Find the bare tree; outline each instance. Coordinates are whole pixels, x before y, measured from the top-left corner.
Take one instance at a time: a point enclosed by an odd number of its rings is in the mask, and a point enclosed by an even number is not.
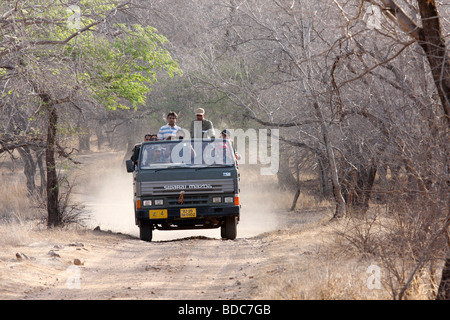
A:
[[[228,8],[229,16],[222,27],[223,35],[211,49],[202,55],[204,71],[199,81],[223,93],[258,124],[283,128],[281,139],[294,146],[309,148],[326,157],[329,167],[329,177],[333,183],[337,217],[342,203],[347,211],[366,214],[373,195],[377,174],[390,171],[390,179],[384,179],[383,189],[377,189],[376,199],[383,199],[392,210],[404,213],[403,219],[427,218],[414,210],[418,206],[425,206],[429,217],[433,216],[431,227],[426,230],[417,230],[418,236],[407,241],[423,241],[412,254],[413,259],[421,259],[428,247],[421,244],[432,239],[444,227],[448,210],[448,178],[447,151],[448,110],[446,106],[447,56],[444,37],[436,30],[441,30],[434,1],[419,1],[417,9],[413,2],[405,1],[404,8],[428,22],[419,27],[397,3],[389,0],[389,7],[380,8],[380,28],[369,28],[365,15],[372,4],[367,2],[283,1],[231,1],[220,5]],[[438,248],[442,242],[434,241]]]
[[[441,19],[438,13],[438,6],[434,0],[417,0],[418,10],[406,2],[403,7],[393,0],[380,0],[384,6],[379,12],[385,12],[385,16],[392,20],[396,26],[421,47],[428,62],[435,88],[438,94],[442,113],[440,117],[445,124],[441,126],[435,123],[434,112],[430,110],[424,114],[428,117],[426,121],[430,124],[431,134],[429,138],[437,138],[438,144],[434,146],[445,159],[439,166],[440,156],[436,157],[428,151],[426,159],[428,163],[424,167],[432,170],[420,170],[417,166],[421,158],[403,157],[406,170],[414,177],[418,184],[419,189],[430,199],[431,184],[426,182],[438,179],[438,197],[430,202],[432,212],[446,211],[446,219],[434,239],[439,238],[436,236],[447,236],[447,256],[442,275],[441,284],[437,295],[438,299],[450,299],[449,273],[450,267],[450,250],[448,238],[448,232],[450,216],[450,209],[448,205],[448,159],[448,141],[446,137],[450,122],[449,116],[450,96],[450,58],[441,24]],[[407,7],[420,16],[420,24],[410,17],[406,11]],[[406,141],[391,136],[399,148],[404,148]],[[335,1],[345,17],[349,21],[348,15],[340,5]],[[437,243],[433,240],[423,255],[427,255],[431,247]],[[410,279],[414,276],[418,268],[412,272]],[[408,286],[409,280],[402,291],[403,293]],[[428,166],[431,164],[436,166],[432,169]],[[387,61],[380,62],[386,66]],[[424,106],[429,110],[431,105]],[[424,262],[420,261],[418,266]],[[426,144],[430,147],[431,143]],[[437,176],[434,172],[438,172]]]
[[[117,12],[129,10],[132,1],[115,2],[106,0],[100,4],[92,4],[83,16],[79,16],[78,26],[71,28],[68,24],[69,2],[52,3],[44,7],[33,1],[19,1],[1,4],[5,13],[1,18],[2,34],[0,46],[0,79],[4,84],[4,88],[11,88],[8,80],[12,79],[24,85],[10,89],[17,95],[31,96],[30,105],[34,104],[36,109],[46,115],[46,137],[41,136],[41,140],[45,141],[47,180],[47,194],[48,226],[57,226],[62,222],[61,217],[59,189],[55,155],[58,148],[58,132],[61,128],[59,119],[63,116],[62,109],[82,111],[78,103],[84,101],[97,107],[111,110],[132,108],[145,103],[146,95],[156,80],[156,70],[163,70],[172,76],[180,71],[177,64],[162,46],[166,39],[156,33],[155,29],[147,26],[118,24],[115,18]]]

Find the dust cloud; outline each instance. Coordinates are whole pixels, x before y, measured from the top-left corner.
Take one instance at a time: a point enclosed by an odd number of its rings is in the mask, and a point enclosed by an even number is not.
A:
[[[85,166],[83,170],[83,184],[81,188],[81,200],[89,214],[89,218],[86,222],[87,227],[92,229],[98,226],[102,230],[122,233],[137,237],[139,236],[139,228],[135,225],[133,201],[133,177],[131,173],[127,173],[121,157],[111,154],[95,155],[96,160]],[[269,186],[273,183],[261,183],[258,168],[253,169],[248,166],[241,169],[240,195],[241,211],[240,220],[238,226],[238,238],[249,238],[265,232],[275,230],[278,226],[275,207],[276,199],[272,199],[274,193]],[[215,239],[220,239],[220,229],[201,229],[197,230],[184,230],[176,231],[154,230],[153,235],[153,241],[164,241],[196,236],[202,236]]]

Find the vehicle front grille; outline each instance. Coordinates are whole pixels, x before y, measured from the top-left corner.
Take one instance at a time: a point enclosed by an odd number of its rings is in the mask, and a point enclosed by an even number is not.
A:
[[[234,192],[234,179],[216,179],[212,180],[191,180],[187,182],[185,181],[169,181],[165,182],[161,181],[156,182],[148,181],[140,182],[140,195],[167,196],[174,195],[173,199],[175,199],[175,194],[177,203],[181,191],[185,191],[185,199],[191,197],[192,201],[203,201],[207,201],[207,197],[201,195],[211,194],[232,193]],[[204,202],[197,202],[202,203]]]
[[[195,196],[185,195],[183,201],[183,203],[179,203],[179,196],[175,197],[171,196],[167,198],[169,206],[184,205],[190,205],[207,204],[208,202],[208,196]]]

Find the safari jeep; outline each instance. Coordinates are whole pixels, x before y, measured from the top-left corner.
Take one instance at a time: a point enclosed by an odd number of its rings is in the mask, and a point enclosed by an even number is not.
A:
[[[153,229],[164,230],[216,228],[221,228],[221,237],[227,239],[235,239],[237,234],[237,226],[240,215],[239,192],[239,174],[234,150],[230,141],[221,139],[194,139],[190,140],[169,140],[144,142],[135,146],[131,160],[126,161],[127,171],[133,174],[135,220],[140,229],[140,239],[151,242]]]

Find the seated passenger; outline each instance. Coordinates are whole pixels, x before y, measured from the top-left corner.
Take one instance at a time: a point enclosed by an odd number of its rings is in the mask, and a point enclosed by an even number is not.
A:
[[[204,163],[208,165],[217,164],[225,164],[230,165],[234,163],[234,159],[233,154],[231,148],[229,144],[226,140],[215,140],[215,141],[207,145],[204,151]]]
[[[217,160],[216,159],[216,164],[232,164],[234,163],[234,159],[232,151],[229,144],[224,140],[225,141],[218,141],[215,143],[215,147],[214,149],[217,154],[216,156]]]
[[[144,165],[146,165],[154,163],[169,162],[169,158],[165,157],[163,150],[164,151],[162,147],[158,145],[156,145],[151,147],[147,154]]]
[[[178,143],[173,143],[168,146],[164,154],[164,156],[170,161],[168,162],[176,163],[193,164],[196,153],[191,144],[189,143],[185,143],[181,141]],[[175,141],[178,138],[174,138]]]

